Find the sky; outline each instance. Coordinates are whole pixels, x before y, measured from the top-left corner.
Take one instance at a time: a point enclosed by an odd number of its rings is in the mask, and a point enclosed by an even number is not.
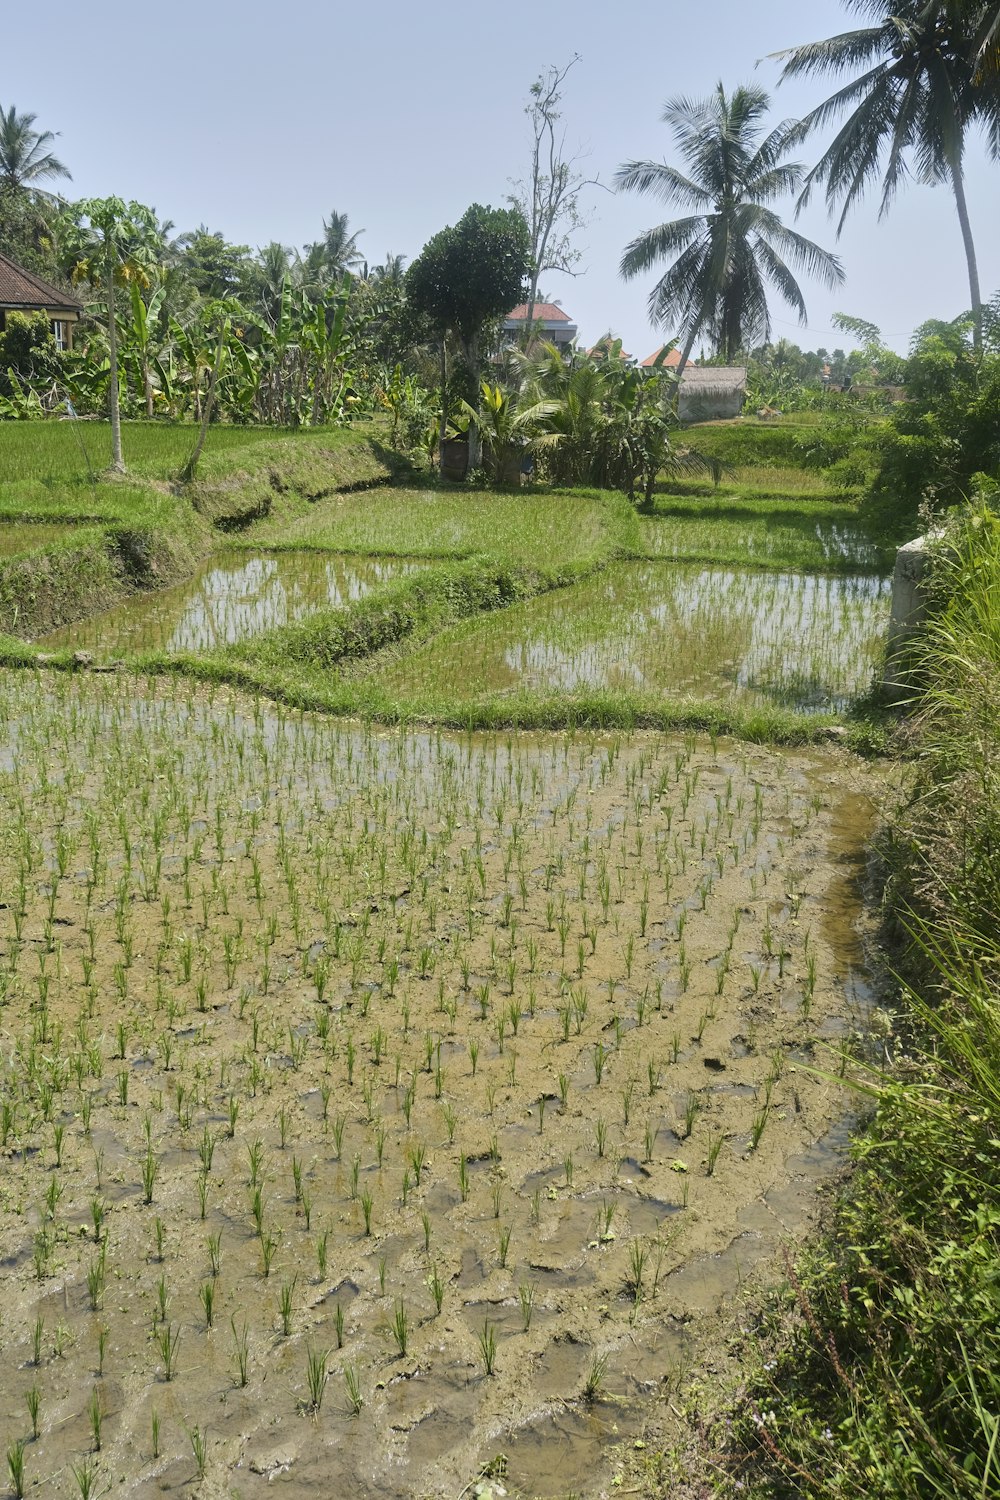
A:
[[[585,176],[609,185],[618,166],[629,158],[673,159],[671,135],[661,119],[664,102],[679,94],[703,99],[721,79],[727,89],[752,80],[772,94],[773,120],[801,116],[832,89],[819,79],[778,86],[779,67],[768,54],[856,26],[840,0],[689,1],[509,0],[501,7],[393,0],[365,6],[340,0],[290,0],[283,8],[253,0],[174,0],[170,6],[137,6],[133,0],[52,0],[44,7],[4,6],[0,105],[37,114],[36,128],[60,132],[56,149],[74,176],[62,189],[71,197],[114,195],[146,202],[181,231],[204,225],[253,248],[274,240],[298,247],[321,236],[323,217],[346,211],[363,255],[373,264],[394,252],[412,259],[437,230],[458,220],[472,201],[500,206],[529,166],[530,136],[525,110],[531,83],[545,68],[579,58],[563,85],[564,143]],[[808,314],[806,329],[779,299],[772,302],[773,337],[787,336],[808,349],[850,344],[830,323],[837,310],[875,322],[890,345],[904,352],[912,329],[929,317],[956,317],[970,302],[960,231],[950,191],[913,184],[881,221],[875,196],[855,210],[839,241],[821,199],[801,215],[796,228],[843,258],[847,284],[834,292],[801,278]],[[541,289],[564,306],[588,344],[611,329],[640,360],[663,341],[645,311],[653,276],[624,283],[617,270],[623,248],[637,233],[680,212],[596,186],[581,199],[589,223],[579,237],[580,275],[546,275]],[[985,297],[1000,288],[1000,170],[974,138],[967,156],[967,189]],[[796,152],[808,167],[819,153],[819,137]],[[777,207],[791,221],[794,204]]]

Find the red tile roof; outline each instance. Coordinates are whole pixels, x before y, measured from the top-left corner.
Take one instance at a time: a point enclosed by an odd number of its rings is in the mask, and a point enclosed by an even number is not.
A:
[[[668,353],[662,362],[661,367],[668,368],[675,368],[680,364],[681,358],[681,352],[675,348]],[[655,363],[659,354],[664,346],[661,346],[642,362],[642,367],[652,367]]]
[[[74,298],[0,253],[0,307],[11,309],[21,308],[82,311],[82,304]]]
[[[542,321],[571,323],[571,318],[557,305],[550,303],[535,303],[533,317],[535,321]],[[514,308],[506,317],[507,322],[515,321],[526,322],[528,314],[528,305],[524,303]]]

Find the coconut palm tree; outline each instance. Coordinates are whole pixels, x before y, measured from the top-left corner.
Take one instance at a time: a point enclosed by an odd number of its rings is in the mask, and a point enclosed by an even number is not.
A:
[[[363,257],[357,247],[357,240],[364,230],[349,233],[349,215],[332,210],[329,220],[323,219],[323,239],[305,247],[304,260],[306,285],[321,293],[329,286],[340,282],[346,274],[352,272],[362,263]]]
[[[13,104],[6,111],[0,104],[0,190],[15,191],[26,189],[44,192],[38,185],[41,179],[49,177],[71,177],[70,172],[50,149],[56,138],[52,131],[37,132],[33,127],[37,116],[31,113],[18,114]]]
[[[985,64],[997,38],[998,6],[977,0],[846,0],[849,8],[867,17],[870,24],[815,43],[794,47],[775,54],[784,64],[782,78],[849,73],[856,75],[802,119],[801,135],[848,115],[834,139],[804,180],[801,207],[817,183],[825,182],[829,208],[841,204],[838,235],[849,212],[872,182],[881,177],[880,216],[885,214],[912,166],[919,181],[950,184],[955,198],[967,262],[976,347],[982,343],[982,304],[976,254],[965,191],[963,153],[969,130],[978,120],[987,127],[995,155],[1000,149],[1000,74]]]
[[[653,288],[647,305],[654,324],[679,327],[685,338],[680,371],[685,367],[696,337],[708,337],[715,351],[732,361],[740,349],[770,340],[769,285],[806,321],[805,302],[791,268],[803,268],[831,288],[844,280],[839,259],[786,226],[769,205],[801,186],[804,168],[784,159],[798,122],[784,121],[765,135],[762,122],[770,104],[767,93],[758,87],[739,87],[728,97],[720,81],[711,98],[698,102],[682,96],[668,101],[662,118],[671,128],[687,174],[664,162],[630,161],[618,169],[615,187],[649,194],[667,205],[686,205],[694,212],[645,231],[627,246],[620,264],[621,275],[630,280],[668,259],[672,262]]]

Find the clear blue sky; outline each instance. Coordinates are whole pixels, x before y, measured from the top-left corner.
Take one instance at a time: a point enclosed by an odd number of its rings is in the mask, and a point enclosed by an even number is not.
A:
[[[702,4],[639,0],[615,8],[604,0],[514,0],[502,7],[383,0],[380,5],[302,0],[281,7],[252,0],[177,0],[169,6],[137,6],[133,0],[100,0],[90,6],[55,0],[44,9],[8,6],[3,23],[0,104],[37,113],[39,127],[60,131],[58,150],[73,173],[70,196],[116,194],[145,201],[183,230],[204,224],[252,247],[276,239],[295,246],[319,237],[323,216],[346,210],[366,258],[375,263],[390,251],[414,257],[428,238],[475,201],[499,204],[526,167],[529,141],[523,110],[531,82],[546,65],[582,55],[563,91],[567,146],[583,152],[585,173],[607,181],[625,158],[669,155],[672,145],[660,118],[665,98],[755,79],[773,92],[774,117],[801,115],[821,97],[821,81],[777,88],[778,66],[761,58],[781,47],[828,36],[853,24],[839,0],[711,0]],[[890,343],[902,350],[914,325],[931,316],[954,317],[969,301],[958,223],[948,189],[913,186],[880,224],[875,200],[857,210],[838,245],[822,204],[802,216],[799,229],[842,254],[849,281],[834,295],[804,281],[810,324],[802,331],[783,304],[773,304],[774,330],[810,347],[845,342],[829,330],[832,311],[841,310],[878,322]],[[667,215],[648,200],[593,191],[590,222],[582,238],[584,275],[546,277],[543,289],[561,301],[589,342],[611,327],[640,358],[660,342],[645,313],[648,284],[622,283],[616,271],[622,248],[637,232]],[[1000,171],[975,141],[967,163],[968,191],[985,296],[1000,288]],[[817,146],[808,142],[800,154],[809,162]]]

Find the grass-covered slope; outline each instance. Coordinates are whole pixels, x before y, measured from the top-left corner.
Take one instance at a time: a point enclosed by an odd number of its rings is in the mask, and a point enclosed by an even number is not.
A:
[[[125,424],[124,446],[129,475],[115,480],[96,472],[107,456],[105,424],[44,423],[4,424],[4,459],[0,489],[0,523],[21,538],[0,554],[0,631],[29,638],[111,606],[136,590],[162,587],[183,578],[214,545],[219,528],[244,525],[256,517],[274,516],[284,525],[307,512],[318,497],[364,484],[384,483],[390,473],[389,456],[363,429],[318,430],[292,436],[249,429],[212,429],[197,484],[183,490],[173,478],[193,443],[192,429],[149,423]],[[65,527],[39,544],[31,535],[31,522]]]
[[[898,1035],[891,1043],[889,1077],[869,1076],[874,1115],[855,1147],[857,1169],[828,1237],[790,1278],[778,1343],[741,1402],[741,1436],[749,1462],[740,1472],[741,1493],[765,1496],[891,1496],[895,1500],[980,1500],[1000,1494],[1000,610],[1000,516],[983,509],[956,522],[936,561],[937,599],[921,654],[924,685],[913,709],[909,793],[888,827],[889,894],[899,970]]]

